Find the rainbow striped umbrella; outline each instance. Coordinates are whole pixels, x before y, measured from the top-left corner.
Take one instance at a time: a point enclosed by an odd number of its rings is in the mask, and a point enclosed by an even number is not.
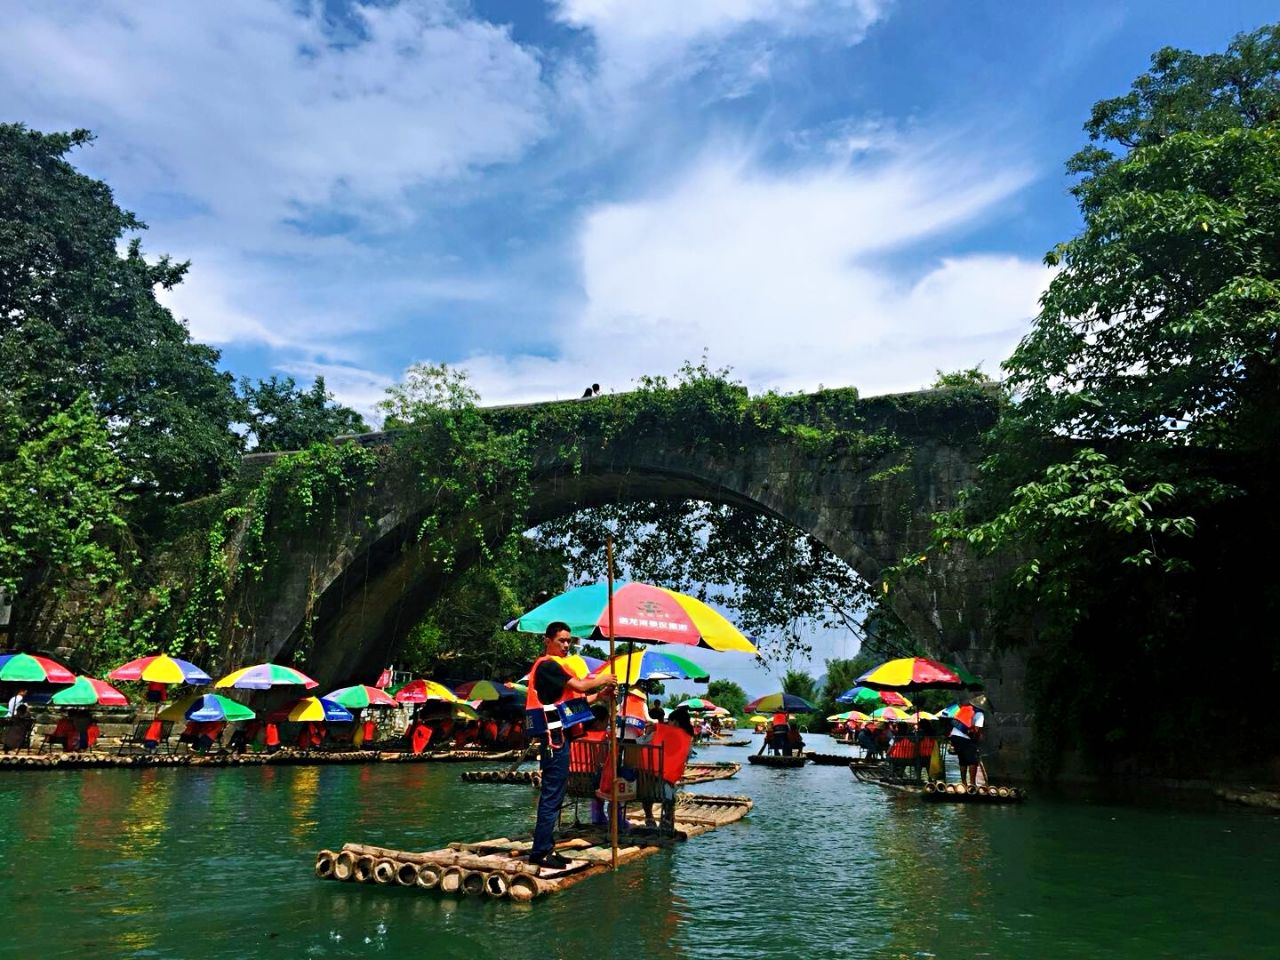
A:
[[[895,707],[883,707],[873,711],[870,715],[870,720],[881,722],[898,722],[913,723],[917,722],[917,716]]]
[[[104,681],[86,676],[78,676],[71,685],[61,690],[49,699],[52,704],[60,706],[85,706],[89,705],[122,706],[128,705],[128,701],[124,694]]]
[[[347,722],[355,719],[347,707],[327,698],[311,696],[301,698],[275,712],[284,714],[284,719],[293,722]]]
[[[871,717],[866,714],[856,710],[852,710],[829,716],[826,718],[828,722],[851,722],[864,723],[870,721]]]
[[[722,615],[697,599],[667,589],[636,582],[615,581],[613,597],[615,639],[654,643],[697,645],[720,651],[757,652],[755,646]],[[567,623],[573,636],[607,640],[609,613],[607,584],[599,583],[575,588],[542,604],[516,620],[516,630],[543,633],[550,622],[561,621]]]
[[[432,700],[437,700],[457,704],[465,702],[445,685],[426,679],[415,679],[401,686],[394,693],[394,699],[399,703],[422,703]]]
[[[491,702],[523,700],[528,689],[519,689],[513,684],[487,680],[474,680],[455,686],[454,692],[461,699],[469,701],[478,701]]]
[[[709,680],[709,673],[697,664],[666,649],[657,648],[631,652],[617,655],[611,662],[601,664],[599,669],[609,669],[621,683],[634,684],[642,680],[666,680],[685,679],[697,682]]]
[[[779,692],[760,697],[745,706],[743,711],[792,714],[799,713],[816,713],[819,709],[813,704],[799,696],[783,692]]]
[[[61,684],[70,684],[75,682],[76,676],[70,670],[54,661],[44,657],[25,653],[0,654],[0,681],[17,682],[43,682]]]
[[[684,706],[687,710],[699,712],[720,710],[721,708],[712,702],[703,698],[691,698],[673,705],[672,709]]]
[[[270,663],[262,663],[237,670],[217,681],[215,688],[258,689],[269,689],[276,686],[300,685],[307,689],[312,689],[318,686],[317,682],[294,668]]]
[[[161,720],[172,721],[188,720],[199,722],[236,721],[255,719],[256,714],[251,709],[235,701],[217,694],[196,694],[177,701],[160,711],[156,717]]]
[[[884,706],[892,706],[907,709],[912,708],[912,703],[900,694],[891,690],[876,690],[863,686],[856,686],[846,691],[836,698],[837,702],[852,705],[855,709],[865,712]]]
[[[927,689],[981,689],[982,682],[966,671],[922,656],[891,660],[881,664],[857,678],[857,684],[875,689],[918,690]]]
[[[348,709],[364,709],[372,707],[393,707],[397,705],[395,699],[379,688],[366,685],[355,685],[333,691],[322,698],[335,702]]]
[[[153,654],[129,662],[111,671],[107,678],[118,681],[141,681],[150,683],[199,685],[212,682],[211,676],[190,662],[172,657],[166,654]]]

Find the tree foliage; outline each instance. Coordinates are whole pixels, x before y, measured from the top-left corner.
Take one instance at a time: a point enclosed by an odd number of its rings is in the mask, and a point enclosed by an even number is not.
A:
[[[280,378],[274,375],[268,380],[258,380],[255,384],[246,377],[240,380],[240,394],[243,406],[240,416],[247,427],[252,451],[257,452],[300,450],[314,443],[329,440],[337,436],[367,432],[369,428],[357,411],[334,402],[333,396],[327,391],[324,378],[318,375],[309,390],[299,388],[292,377]]]
[[[1096,759],[1156,752],[1173,729],[1156,710],[1143,717],[1119,678],[1131,673],[1168,680],[1207,636],[1215,636],[1217,653],[1247,672],[1259,627],[1274,620],[1272,590],[1235,598],[1233,625],[1224,629],[1215,606],[1255,580],[1251,568],[1230,560],[1248,554],[1250,541],[1275,537],[1272,516],[1280,409],[1280,29],[1271,26],[1237,39],[1221,55],[1162,49],[1126,95],[1097,103],[1085,128],[1092,142],[1069,161],[1084,225],[1077,236],[1050,251],[1045,262],[1056,269],[1031,330],[1003,366],[1012,400],[990,438],[992,454],[961,509],[937,518],[934,551],[962,548],[1007,558],[1012,573],[1001,609],[1011,636],[1032,633],[1040,641],[1031,659],[1041,745],[1088,746]],[[1245,514],[1259,518],[1248,530],[1235,526]]]
[[[127,473],[111,445],[109,431],[85,394],[63,409],[52,413],[34,429],[29,428],[11,402],[0,403],[0,590],[15,598],[11,630],[21,643],[28,642],[47,602],[65,597],[72,588],[80,588],[95,596],[108,595],[108,607],[114,608],[131,565],[132,549],[125,518]],[[81,626],[90,639],[98,640],[111,625],[93,624],[91,614]]]
[[[108,429],[113,447],[127,468],[129,484],[144,496],[141,505],[154,500],[171,501],[212,492],[236,466],[241,441],[230,429],[237,407],[230,375],[217,371],[218,351],[192,341],[185,326],[156,300],[155,288],[170,289],[181,281],[188,265],[162,257],[151,263],[143,255],[137,234],[146,225],[116,204],[107,185],[78,172],[65,157],[93,139],[86,130],[45,135],[18,124],[0,124],[0,375],[25,429],[34,431],[87,393]]]

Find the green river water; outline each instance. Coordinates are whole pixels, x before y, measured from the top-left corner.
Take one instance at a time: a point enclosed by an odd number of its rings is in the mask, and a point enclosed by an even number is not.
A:
[[[411,890],[322,882],[310,872],[315,850],[352,840],[417,850],[531,828],[533,792],[525,787],[460,783],[458,764],[124,770],[0,773],[0,956],[42,958],[418,957],[445,960],[626,957],[749,960],[756,958],[1176,958],[1280,957],[1280,819],[1245,810],[1053,800],[1035,795],[1025,806],[930,805],[856,782],[843,766],[774,770],[745,766],[737,778],[693,787],[696,792],[749,794],[757,804],[748,819],[531,904],[440,898]],[[745,760],[746,749],[711,748],[700,758]]]

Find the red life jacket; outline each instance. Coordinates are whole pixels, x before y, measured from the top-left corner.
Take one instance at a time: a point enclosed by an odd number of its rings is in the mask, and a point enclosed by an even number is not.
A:
[[[889,757],[897,759],[911,759],[917,757],[916,748],[916,744],[910,738],[904,737],[898,737],[893,743],[888,752]]]

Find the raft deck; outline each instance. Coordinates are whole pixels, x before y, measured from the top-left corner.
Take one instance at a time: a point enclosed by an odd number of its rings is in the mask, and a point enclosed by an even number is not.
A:
[[[353,843],[345,844],[340,851],[321,850],[316,855],[315,872],[322,879],[400,886],[458,896],[484,896],[523,902],[561,890],[611,869],[612,859],[607,828],[581,827],[564,832],[555,849],[570,862],[567,868],[556,870],[527,863],[531,839],[502,837],[473,843],[453,843],[437,851],[413,852]],[[680,793],[675,804],[675,836],[635,828],[643,815],[637,813],[629,819],[633,829],[621,836],[618,863],[622,865],[671,846],[674,840],[685,840],[741,819],[753,808],[751,798],[736,796],[714,796]]]
[[[792,768],[803,767],[809,758],[803,754],[783,755],[757,754],[748,757],[749,763],[761,765]]]
[[[523,750],[493,751],[457,750],[418,754],[375,750],[300,750],[286,748],[274,753],[254,753],[236,754],[224,751],[202,754],[192,752],[119,755],[95,752],[0,754],[0,770],[35,770],[104,768],[175,767],[183,766],[206,767],[271,765],[309,765],[389,763],[510,762],[521,760],[526,754]]]

